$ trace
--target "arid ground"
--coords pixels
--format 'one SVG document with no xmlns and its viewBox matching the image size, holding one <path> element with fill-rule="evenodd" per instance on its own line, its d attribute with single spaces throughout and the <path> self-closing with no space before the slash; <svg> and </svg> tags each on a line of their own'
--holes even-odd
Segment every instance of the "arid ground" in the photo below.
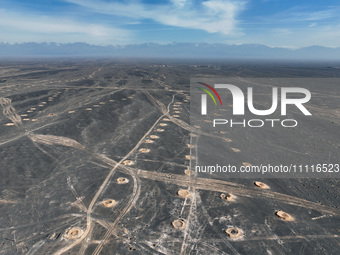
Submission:
<svg viewBox="0 0 340 255">
<path fill-rule="evenodd" d="M 245 178 L 241 179 L 210 175 L 200 176 L 191 168 L 197 159 L 193 153 L 198 139 L 208 137 L 215 140 L 225 157 L 235 164 L 252 164 L 271 159 L 302 157 L 317 159 L 324 163 L 340 163 L 340 85 L 332 87 L 318 87 L 312 90 L 313 99 L 308 107 L 316 118 L 305 120 L 309 127 L 305 133 L 300 130 L 290 132 L 291 142 L 285 142 L 266 130 L 253 132 L 248 129 L 226 130 L 209 135 L 189 123 L 190 100 L 190 76 L 221 76 L 244 79 L 255 77 L 314 77 L 319 78 L 340 77 L 340 68 L 322 64 L 274 63 L 205 63 L 198 64 L 194 61 L 178 63 L 161 61 L 60 60 L 2 61 L 0 67 L 0 216 L 0 254 L 225 254 L 307 254 L 340 254 L 340 215 L 339 182 L 337 178 L 265 179 Z M 292 148 L 293 141 L 302 146 Z"/>
</svg>

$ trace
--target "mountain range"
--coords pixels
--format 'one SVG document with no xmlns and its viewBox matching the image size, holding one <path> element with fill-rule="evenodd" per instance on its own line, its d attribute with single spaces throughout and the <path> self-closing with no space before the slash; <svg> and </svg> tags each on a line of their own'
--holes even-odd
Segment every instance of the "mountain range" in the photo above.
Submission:
<svg viewBox="0 0 340 255">
<path fill-rule="evenodd" d="M 331 48 L 319 46 L 313 46 L 296 49 L 292 49 L 279 47 L 271 47 L 259 44 L 249 44 L 233 45 L 217 43 L 216 44 L 200 43 L 172 43 L 166 44 L 150 43 L 123 45 L 108 45 L 104 46 L 98 45 L 93 45 L 81 42 L 71 43 L 59 43 L 49 42 L 37 43 L 33 42 L 15 43 L 0 42 L 0 58 L 17 57 L 98 57 L 117 57 L 140 58 L 191 58 L 242 59 L 271 59 L 304 60 L 340 60 L 340 47 L 336 48 Z"/>
</svg>

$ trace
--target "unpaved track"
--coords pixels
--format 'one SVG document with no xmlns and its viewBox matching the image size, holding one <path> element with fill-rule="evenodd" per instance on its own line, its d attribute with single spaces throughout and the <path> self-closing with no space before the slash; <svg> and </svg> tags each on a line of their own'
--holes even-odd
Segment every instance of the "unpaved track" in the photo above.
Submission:
<svg viewBox="0 0 340 255">
<path fill-rule="evenodd" d="M 104 236 L 101 243 L 98 245 L 93 253 L 93 255 L 99 254 L 103 247 L 103 244 L 111 234 L 113 230 L 116 226 L 119 221 L 126 215 L 135 204 L 138 198 L 139 198 L 140 190 L 140 185 L 139 181 L 136 176 L 136 175 L 133 171 L 129 171 L 129 172 L 132 177 L 134 181 L 133 193 L 130 198 L 126 206 L 123 210 L 118 216 L 111 227 Z M 139 147 L 153 130 L 155 127 L 164 116 L 170 111 L 170 107 L 173 102 L 174 102 L 175 96 L 176 95 L 173 95 L 172 100 L 169 104 L 165 113 L 159 117 L 156 121 L 151 127 L 138 142 L 135 146 L 125 157 L 121 159 L 111 171 L 108 176 L 97 193 L 91 204 L 95 203 L 95 198 L 96 200 L 105 186 L 103 186 L 104 183 L 106 184 L 108 180 L 112 175 L 116 168 L 120 166 L 122 162 L 129 158 Z"/>
</svg>

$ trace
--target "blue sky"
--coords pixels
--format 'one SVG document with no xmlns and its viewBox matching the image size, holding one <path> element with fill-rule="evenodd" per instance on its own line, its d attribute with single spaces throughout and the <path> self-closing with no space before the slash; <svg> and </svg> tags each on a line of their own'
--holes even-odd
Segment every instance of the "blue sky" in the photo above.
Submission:
<svg viewBox="0 0 340 255">
<path fill-rule="evenodd" d="M 234 44 L 253 43 L 264 44 L 270 46 L 289 47 L 294 48 L 315 45 L 334 47 L 340 47 L 340 1 L 336 0 L 220 0 L 168 0 L 164 1 L 144 0 L 39 0 L 0 0 L 0 40 L 12 43 L 19 42 L 84 42 L 101 45 L 116 44 L 129 44 L 149 42 L 163 43 L 180 42 L 198 42 Z"/>
</svg>

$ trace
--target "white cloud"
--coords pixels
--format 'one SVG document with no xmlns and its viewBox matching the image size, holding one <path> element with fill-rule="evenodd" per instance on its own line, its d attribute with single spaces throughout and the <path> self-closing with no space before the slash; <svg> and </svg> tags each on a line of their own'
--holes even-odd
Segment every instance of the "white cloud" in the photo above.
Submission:
<svg viewBox="0 0 340 255">
<path fill-rule="evenodd" d="M 176 6 L 182 7 L 189 2 L 186 0 L 171 0 L 172 3 Z"/>
<path fill-rule="evenodd" d="M 0 41 L 45 41 L 68 42 L 77 42 L 81 41 L 99 44 L 109 44 L 126 42 L 130 36 L 128 32 L 124 30 L 116 28 L 108 27 L 104 25 L 92 23 L 78 22 L 72 20 L 68 18 L 33 15 L 25 13 L 11 12 L 1 9 L 0 10 Z"/>
<path fill-rule="evenodd" d="M 128 17 L 136 20 L 145 19 L 150 19 L 165 25 L 203 30 L 212 33 L 232 34 L 237 24 L 236 17 L 239 12 L 243 9 L 244 1 L 240 0 L 210 0 L 200 3 L 184 0 L 173 0 L 167 4 L 152 5 L 152 6 L 137 1 L 114 2 L 110 2 L 99 0 L 66 0 L 69 2 L 85 7 L 89 10 L 97 12 L 111 15 Z"/>
<path fill-rule="evenodd" d="M 293 12 L 288 20 L 301 21 L 317 21 L 324 20 L 332 18 L 339 16 L 338 15 L 339 8 L 336 9 L 331 9 L 319 11 L 309 12 Z"/>
<path fill-rule="evenodd" d="M 338 14 L 340 11 L 340 7 L 337 7 L 327 8 L 323 10 L 313 11 L 309 11 L 304 9 L 300 7 L 295 7 L 275 14 L 266 16 L 267 17 L 262 17 L 262 21 L 268 23 L 276 24 L 277 22 L 282 23 L 296 23 L 311 22 L 324 21 L 331 22 L 335 20 L 338 20 L 339 16 Z"/>
<path fill-rule="evenodd" d="M 276 28 L 259 30 L 255 31 L 251 34 L 248 34 L 233 41 L 229 41 L 229 43 L 257 43 L 275 47 L 282 47 L 297 48 L 318 45 L 329 47 L 339 47 L 340 35 L 340 25 L 325 25 L 309 26 L 307 25 L 303 27 L 298 27 Z"/>
<path fill-rule="evenodd" d="M 307 11 L 305 8 L 299 7 L 294 8 L 270 15 L 258 17 L 257 27 L 251 25 L 249 29 L 246 28 L 247 24 L 241 28 L 246 32 L 243 36 L 227 41 L 230 43 L 255 43 L 264 44 L 270 46 L 296 48 L 317 45 L 332 47 L 339 47 L 340 37 L 340 19 L 338 14 L 340 10 L 340 7 L 327 8 L 316 11 Z"/>
</svg>

